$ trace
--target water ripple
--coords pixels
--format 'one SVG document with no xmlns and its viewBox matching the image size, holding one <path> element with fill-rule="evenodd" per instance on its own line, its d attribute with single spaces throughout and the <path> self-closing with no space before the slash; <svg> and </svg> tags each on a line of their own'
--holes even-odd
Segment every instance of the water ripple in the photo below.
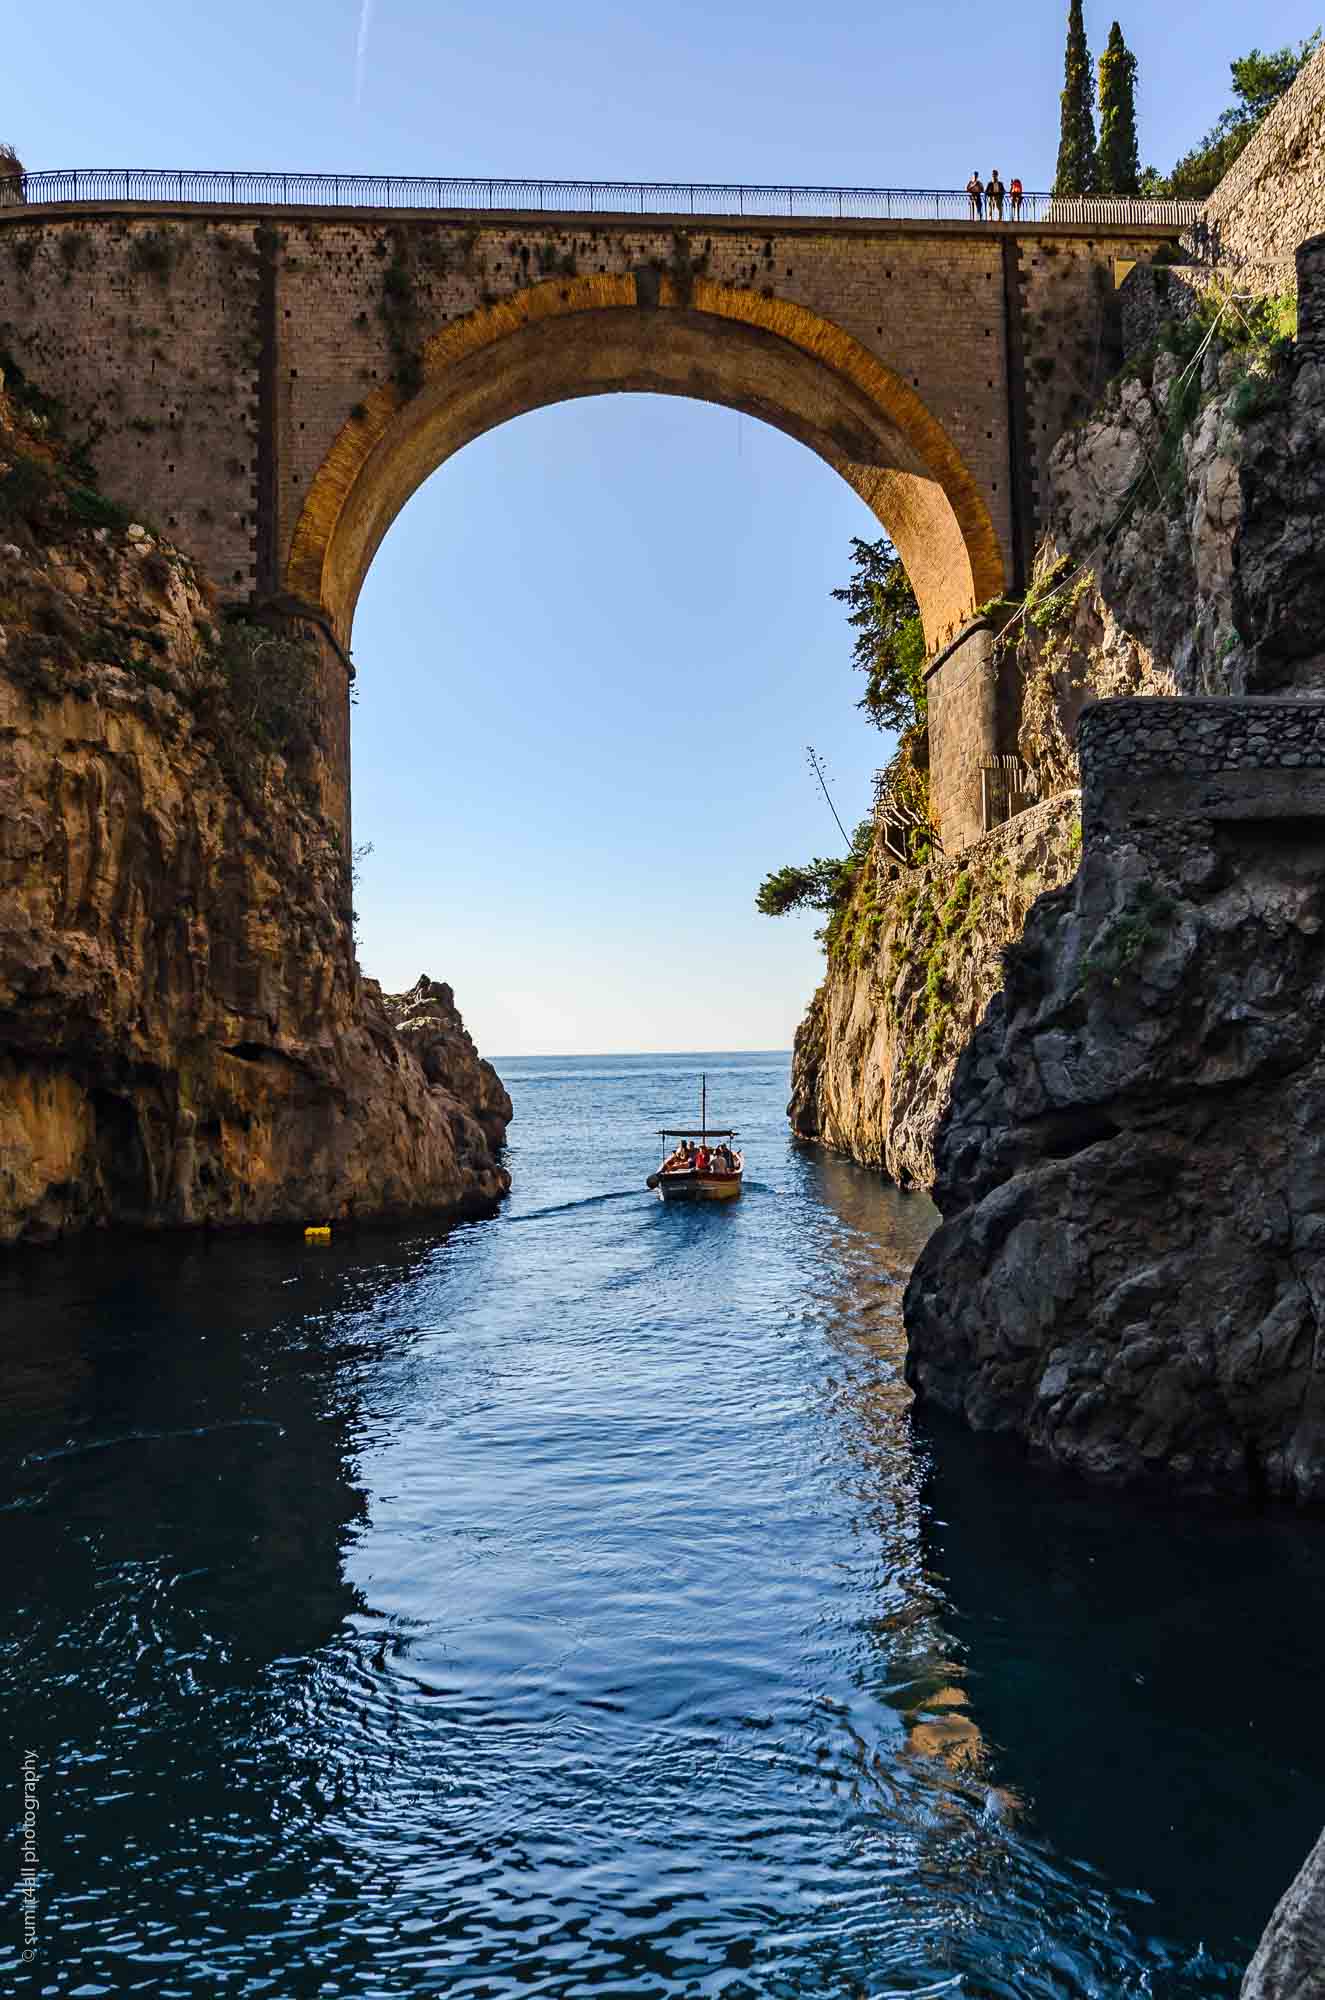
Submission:
<svg viewBox="0 0 1325 2000">
<path fill-rule="evenodd" d="M 341 1236 L 318 1252 L 286 1238 L 83 1245 L 5 1267 L 11 1391 L 0 1419 L 0 1514 L 14 1585 L 0 1618 L 0 1694 L 42 1771 L 41 1992 L 446 1997 L 450 1999 L 867 2000 L 960 1994 L 968 2000 L 1230 2000 L 1255 1932 L 1317 1830 L 1325 1751 L 1309 1728 L 1325 1609 L 1325 1552 L 1318 1530 L 1254 1517 L 1171 1515 L 1029 1477 L 1014 1454 L 918 1425 L 902 1380 L 901 1287 L 933 1212 L 862 1173 L 787 1147 L 783 1058 L 705 1058 L 722 1115 L 741 1127 L 752 1175 L 741 1203 L 721 1212 L 665 1208 L 643 1190 L 657 1126 L 694 1100 L 694 1058 L 513 1064 L 515 1197 L 501 1216 L 457 1228 Z M 12 1934 L 0 1942 L 0 1972 L 20 1973 Z"/>
</svg>

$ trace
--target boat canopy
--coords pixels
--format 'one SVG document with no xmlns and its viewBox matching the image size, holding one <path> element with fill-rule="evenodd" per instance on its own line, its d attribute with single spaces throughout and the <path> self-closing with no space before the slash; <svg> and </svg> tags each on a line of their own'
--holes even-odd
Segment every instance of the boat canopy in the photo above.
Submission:
<svg viewBox="0 0 1325 2000">
<path fill-rule="evenodd" d="M 731 1139 L 737 1135 L 736 1128 L 701 1128 L 681 1129 L 661 1128 L 658 1132 L 659 1137 Z"/>
</svg>

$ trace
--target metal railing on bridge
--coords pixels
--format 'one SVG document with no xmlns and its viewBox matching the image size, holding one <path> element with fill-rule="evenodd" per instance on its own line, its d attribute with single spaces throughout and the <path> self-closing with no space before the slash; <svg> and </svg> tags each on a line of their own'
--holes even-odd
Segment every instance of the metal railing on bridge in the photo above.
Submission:
<svg viewBox="0 0 1325 2000">
<path fill-rule="evenodd" d="M 254 208 L 303 206 L 369 209 L 595 215 L 668 215 L 743 219 L 807 218 L 875 220 L 962 221 L 974 219 L 970 197 L 963 191 L 690 182 L 617 182 L 114 168 L 86 168 L 29 173 L 0 179 L 0 205 L 127 204 L 157 207 L 184 204 Z M 1111 197 L 1058 197 L 1045 193 L 1026 193 L 1015 211 L 1009 196 L 1001 216 L 978 217 L 991 222 L 1165 228 L 1189 227 L 1201 213 L 1201 202 Z"/>
</svg>

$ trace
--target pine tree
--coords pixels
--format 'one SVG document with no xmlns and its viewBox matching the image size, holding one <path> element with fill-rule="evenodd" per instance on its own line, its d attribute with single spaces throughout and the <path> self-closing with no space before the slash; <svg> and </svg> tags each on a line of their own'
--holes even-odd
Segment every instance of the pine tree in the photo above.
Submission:
<svg viewBox="0 0 1325 2000">
<path fill-rule="evenodd" d="M 1085 34 L 1081 0 L 1070 0 L 1065 60 L 1064 87 L 1061 96 L 1061 125 L 1054 193 L 1061 196 L 1085 195 L 1096 191 L 1096 150 L 1092 98 L 1092 69 Z"/>
<path fill-rule="evenodd" d="M 1118 21 L 1113 22 L 1105 52 L 1098 65 L 1100 130 L 1097 158 L 1097 188 L 1101 194 L 1131 196 L 1139 192 L 1139 166 L 1135 106 L 1136 58 L 1126 45 Z"/>
</svg>

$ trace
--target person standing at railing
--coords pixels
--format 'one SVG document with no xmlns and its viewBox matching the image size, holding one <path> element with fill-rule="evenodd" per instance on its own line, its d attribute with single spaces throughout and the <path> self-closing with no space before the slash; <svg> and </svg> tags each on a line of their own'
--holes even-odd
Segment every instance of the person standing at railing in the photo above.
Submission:
<svg viewBox="0 0 1325 2000">
<path fill-rule="evenodd" d="M 1019 177 L 1014 176 L 1009 185 L 1009 190 L 1010 219 L 1015 222 L 1020 218 L 1023 199 L 1023 187 Z"/>
<path fill-rule="evenodd" d="M 987 211 L 989 219 L 1002 220 L 1005 188 L 999 177 L 998 170 L 993 169 L 986 189 Z"/>
<path fill-rule="evenodd" d="M 978 170 L 974 170 L 965 188 L 970 201 L 971 219 L 983 219 L 983 212 L 984 183 L 979 178 Z"/>
</svg>

